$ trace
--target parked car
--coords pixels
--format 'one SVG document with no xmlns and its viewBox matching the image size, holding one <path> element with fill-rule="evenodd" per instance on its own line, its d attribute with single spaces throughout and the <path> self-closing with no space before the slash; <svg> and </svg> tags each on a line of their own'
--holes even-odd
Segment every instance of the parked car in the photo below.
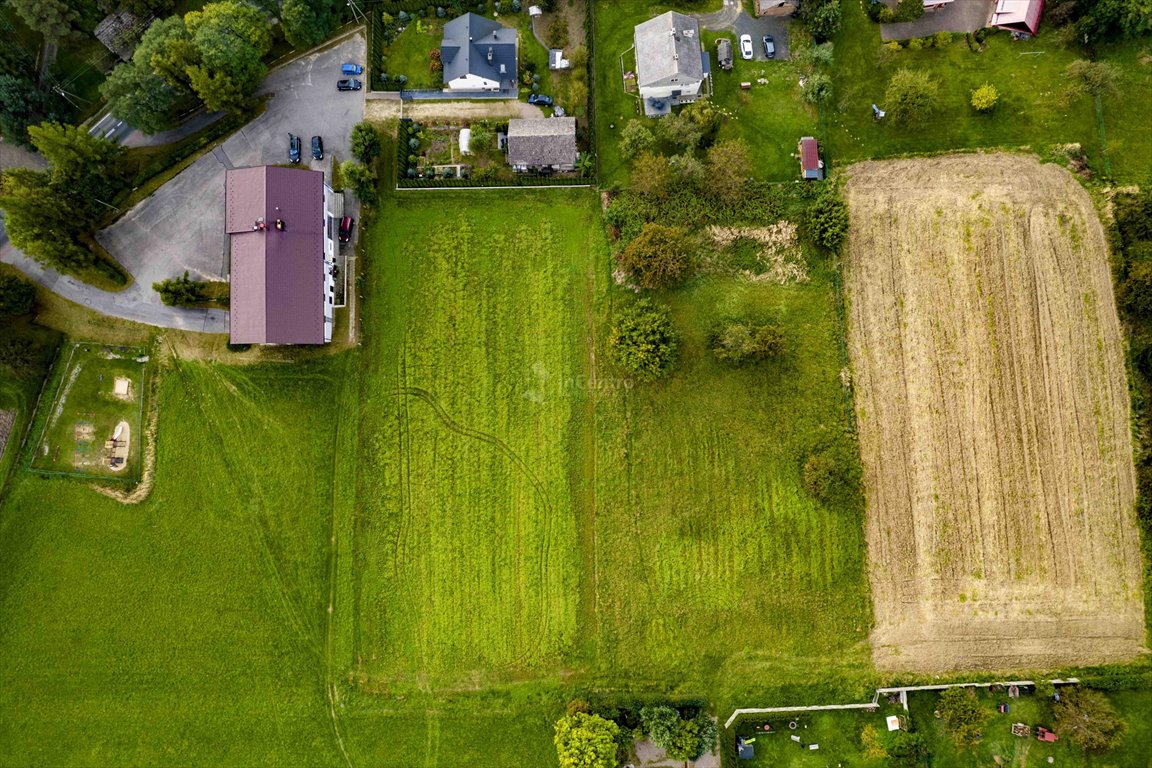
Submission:
<svg viewBox="0 0 1152 768">
<path fill-rule="evenodd" d="M 553 99 L 546 95 L 533 93 L 528 98 L 528 103 L 540 106 L 551 106 L 553 103 Z"/>
<path fill-rule="evenodd" d="M 363 72 L 363 68 L 361 65 L 353 63 L 346 63 L 342 65 L 341 74 L 347 76 L 360 76 Z"/>
<path fill-rule="evenodd" d="M 766 58 L 771 59 L 775 59 L 775 49 L 773 36 L 765 35 L 762 40 Z"/>
<path fill-rule="evenodd" d="M 739 37 L 740 49 L 742 58 L 746 60 L 750 60 L 754 57 L 752 39 L 750 35 L 744 34 Z"/>
<path fill-rule="evenodd" d="M 288 156 L 291 163 L 299 163 L 301 158 L 301 142 L 299 137 L 293 134 L 289 133 L 289 141 Z"/>
<path fill-rule="evenodd" d="M 358 91 L 362 89 L 363 82 L 361 80 L 349 78 L 351 79 L 342 79 L 337 81 L 337 91 Z"/>
<path fill-rule="evenodd" d="M 311 140 L 311 150 L 313 159 L 318 160 L 322 160 L 324 156 L 323 142 L 321 136 L 313 136 Z"/>
<path fill-rule="evenodd" d="M 717 53 L 719 65 L 723 70 L 731 70 L 733 67 L 733 53 L 730 38 L 722 37 L 717 42 Z"/>
<path fill-rule="evenodd" d="M 349 216 L 344 216 L 341 221 L 338 234 L 339 242 L 346 243 L 350 241 L 354 224 L 354 219 Z"/>
</svg>

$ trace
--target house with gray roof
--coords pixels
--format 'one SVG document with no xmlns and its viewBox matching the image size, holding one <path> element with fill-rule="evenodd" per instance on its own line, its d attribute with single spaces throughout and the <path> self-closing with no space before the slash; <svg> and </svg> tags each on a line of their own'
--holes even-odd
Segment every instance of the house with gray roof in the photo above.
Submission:
<svg viewBox="0 0 1152 768">
<path fill-rule="evenodd" d="M 441 49 L 444 83 L 447 90 L 463 92 L 488 92 L 514 90 L 517 84 L 518 34 L 516 29 L 506 27 L 493 20 L 471 13 L 467 13 L 448 22 L 444 28 Z"/>
<path fill-rule="evenodd" d="M 230 298 L 230 342 L 236 344 L 322 344 L 331 341 L 334 315 L 334 294 L 337 215 L 342 215 L 342 201 L 325 182 L 323 172 L 271 166 L 227 169 L 225 180 L 225 226 L 229 264 Z"/>
<path fill-rule="evenodd" d="M 708 54 L 702 49 L 698 21 L 694 18 L 672 10 L 634 27 L 637 87 L 644 106 L 645 114 L 651 117 L 669 114 L 672 106 L 693 102 L 702 95 L 703 86 L 710 73 Z"/>
<path fill-rule="evenodd" d="M 575 169 L 578 155 L 576 141 L 576 122 L 574 117 L 553 117 L 549 118 L 510 119 L 507 136 L 508 163 L 517 171 L 571 171 Z"/>
</svg>

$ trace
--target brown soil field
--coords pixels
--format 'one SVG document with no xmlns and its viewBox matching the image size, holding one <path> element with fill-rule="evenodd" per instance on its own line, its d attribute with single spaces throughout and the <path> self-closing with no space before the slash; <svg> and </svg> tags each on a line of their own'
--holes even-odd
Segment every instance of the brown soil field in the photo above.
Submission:
<svg viewBox="0 0 1152 768">
<path fill-rule="evenodd" d="M 876 621 L 872 639 L 878 669 L 917 671 L 1040 669 L 1132 659 L 1144 646 L 1141 555 L 1134 506 L 1136 490 L 1122 335 L 1114 300 L 1105 235 L 1087 192 L 1062 168 L 1008 153 L 858 163 L 847 171 L 851 226 L 845 257 L 850 352 L 866 491 L 868 551 Z"/>
</svg>

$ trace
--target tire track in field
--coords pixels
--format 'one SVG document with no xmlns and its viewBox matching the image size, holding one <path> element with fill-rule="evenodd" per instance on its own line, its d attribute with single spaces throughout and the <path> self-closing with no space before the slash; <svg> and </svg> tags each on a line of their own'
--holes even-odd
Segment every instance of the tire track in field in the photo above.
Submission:
<svg viewBox="0 0 1152 768">
<path fill-rule="evenodd" d="M 430 407 L 444 426 L 457 435 L 489 444 L 506 456 L 529 481 L 544 507 L 544 530 L 542 538 L 545 542 L 544 549 L 540 564 L 540 589 L 546 592 L 546 565 L 550 550 L 547 542 L 551 534 L 551 519 L 553 512 L 553 507 L 545 486 L 532 470 L 531 466 L 506 443 L 495 435 L 462 425 L 454 419 L 429 391 L 419 387 L 405 386 L 398 387 L 395 393 L 399 398 L 413 397 L 422 401 Z M 533 633 L 536 646 L 542 647 L 546 632 Z M 548 609 L 542 609 L 540 621 L 547 627 Z"/>
</svg>

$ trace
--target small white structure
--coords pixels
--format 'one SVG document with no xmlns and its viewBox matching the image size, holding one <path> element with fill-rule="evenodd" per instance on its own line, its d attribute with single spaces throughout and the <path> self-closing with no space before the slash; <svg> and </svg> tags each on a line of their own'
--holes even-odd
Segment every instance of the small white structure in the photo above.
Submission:
<svg viewBox="0 0 1152 768">
<path fill-rule="evenodd" d="M 471 137 L 472 133 L 470 128 L 462 128 L 459 133 L 459 150 L 462 155 L 467 155 L 471 153 L 470 150 Z"/>
<path fill-rule="evenodd" d="M 886 717 L 887 730 L 891 732 L 900 730 L 900 720 L 898 716 L 894 715 L 891 715 Z"/>
<path fill-rule="evenodd" d="M 567 70 L 571 66 L 570 61 L 564 58 L 564 52 L 560 49 L 549 49 L 549 70 Z"/>
<path fill-rule="evenodd" d="M 528 11 L 530 18 L 535 18 L 539 17 L 543 15 L 543 11 L 541 7 L 536 5 L 533 5 L 529 7 Z"/>
</svg>

